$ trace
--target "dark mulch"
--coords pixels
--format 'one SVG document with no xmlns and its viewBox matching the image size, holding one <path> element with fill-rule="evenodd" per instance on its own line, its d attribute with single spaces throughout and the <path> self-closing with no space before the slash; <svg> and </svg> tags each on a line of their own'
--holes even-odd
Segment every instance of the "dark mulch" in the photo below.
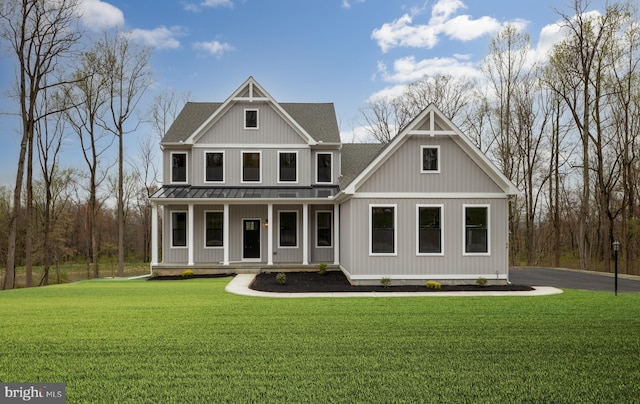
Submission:
<svg viewBox="0 0 640 404">
<path fill-rule="evenodd" d="M 257 291 L 295 293 L 314 292 L 424 292 L 455 291 L 531 291 L 532 287 L 524 285 L 492 285 L 483 287 L 475 285 L 442 285 L 441 290 L 429 289 L 424 285 L 401 285 L 385 287 L 381 285 L 361 286 L 354 286 L 350 284 L 344 274 L 339 271 L 329 271 L 325 275 L 321 275 L 316 272 L 286 272 L 286 285 L 279 284 L 276 280 L 276 273 L 259 273 L 249 288 Z"/>
</svg>

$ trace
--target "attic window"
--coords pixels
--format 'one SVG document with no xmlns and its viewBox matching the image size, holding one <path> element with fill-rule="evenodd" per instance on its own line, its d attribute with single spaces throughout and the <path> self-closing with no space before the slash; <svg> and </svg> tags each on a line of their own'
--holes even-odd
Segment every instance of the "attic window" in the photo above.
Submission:
<svg viewBox="0 0 640 404">
<path fill-rule="evenodd" d="M 440 173 L 440 146 L 421 146 L 421 173 Z"/>
<path fill-rule="evenodd" d="M 246 109 L 244 110 L 245 114 L 245 120 L 244 129 L 258 129 L 258 110 L 256 109 Z"/>
</svg>

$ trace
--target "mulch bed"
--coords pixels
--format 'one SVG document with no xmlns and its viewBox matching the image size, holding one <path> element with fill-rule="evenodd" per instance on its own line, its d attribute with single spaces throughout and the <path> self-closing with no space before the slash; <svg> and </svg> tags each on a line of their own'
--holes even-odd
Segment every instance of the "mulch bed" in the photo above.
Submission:
<svg viewBox="0 0 640 404">
<path fill-rule="evenodd" d="M 249 288 L 257 291 L 291 293 L 320 292 L 426 292 L 465 291 L 529 291 L 534 289 L 530 286 L 520 285 L 491 285 L 482 287 L 477 285 L 442 285 L 440 289 L 429 289 L 424 285 L 401 285 L 385 287 L 381 285 L 361 286 L 354 286 L 350 284 L 344 274 L 340 271 L 329 271 L 325 275 L 321 275 L 316 272 L 286 272 L 286 284 L 281 284 L 276 281 L 276 273 L 259 273 Z"/>
</svg>

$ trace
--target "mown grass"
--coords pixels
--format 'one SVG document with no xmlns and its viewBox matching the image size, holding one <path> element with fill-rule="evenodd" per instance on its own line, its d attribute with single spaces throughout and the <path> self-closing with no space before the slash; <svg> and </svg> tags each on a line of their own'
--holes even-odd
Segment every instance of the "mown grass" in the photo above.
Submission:
<svg viewBox="0 0 640 404">
<path fill-rule="evenodd" d="M 640 395 L 640 295 L 574 291 L 549 297 L 270 299 L 236 296 L 223 292 L 229 278 L 180 281 L 91 281 L 47 287 L 0 292 L 0 380 L 7 382 L 66 382 L 69 403 L 218 402 L 607 402 L 634 402 Z"/>
</svg>

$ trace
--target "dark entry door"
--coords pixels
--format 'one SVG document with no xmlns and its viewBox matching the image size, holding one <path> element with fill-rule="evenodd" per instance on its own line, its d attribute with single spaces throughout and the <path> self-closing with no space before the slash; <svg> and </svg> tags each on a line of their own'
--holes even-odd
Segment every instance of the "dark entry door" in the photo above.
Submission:
<svg viewBox="0 0 640 404">
<path fill-rule="evenodd" d="M 260 219 L 243 219 L 243 259 L 260 259 Z"/>
</svg>

